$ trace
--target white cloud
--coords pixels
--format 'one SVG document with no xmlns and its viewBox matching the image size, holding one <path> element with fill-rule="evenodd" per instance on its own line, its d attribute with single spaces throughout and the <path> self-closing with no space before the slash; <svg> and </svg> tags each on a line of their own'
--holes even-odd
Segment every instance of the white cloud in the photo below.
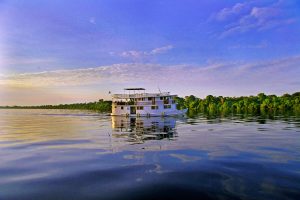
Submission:
<svg viewBox="0 0 300 200">
<path fill-rule="evenodd" d="M 252 62 L 254 63 L 243 62 L 213 63 L 201 66 L 187 65 L 167 65 L 135 63 L 129 64 L 116 64 L 108 66 L 102 66 L 94 68 L 68 70 L 48 71 L 37 73 L 28 73 L 5 76 L 0 76 L 0 86 L 20 86 L 41 87 L 64 86 L 99 84 L 110 83 L 114 84 L 135 83 L 144 83 L 148 84 L 157 83 L 165 84 L 168 83 L 172 84 L 201 85 L 207 85 L 240 84 L 244 83 L 256 85 L 260 83 L 274 85 L 272 81 L 280 80 L 285 77 L 290 77 L 283 81 L 289 82 L 300 70 L 300 56 L 294 56 L 281 59 L 261 62 Z M 266 79 L 261 77 L 269 77 Z"/>
<path fill-rule="evenodd" d="M 164 53 L 174 48 L 173 47 L 172 45 L 169 45 L 167 46 L 156 48 L 152 50 L 148 53 L 150 55 L 154 55 Z M 147 54 L 147 52 L 145 53 Z"/>
<path fill-rule="evenodd" d="M 77 85 L 100 84 L 104 82 L 118 83 L 122 83 L 139 80 L 140 81 L 167 80 L 171 78 L 176 78 L 172 75 L 178 71 L 185 71 L 189 73 L 194 67 L 187 66 L 183 65 L 167 66 L 163 66 L 155 64 L 132 63 L 134 64 L 116 64 L 109 66 L 104 66 L 93 68 L 82 69 L 66 70 L 48 71 L 36 73 L 29 73 L 6 76 L 0 77 L 0 85 L 35 86 L 49 86 L 72 85 Z"/>
<path fill-rule="evenodd" d="M 134 50 L 130 51 L 126 51 L 121 53 L 120 56 L 125 57 L 129 57 L 138 58 L 142 56 L 146 55 L 145 52 L 137 51 L 132 51 Z"/>
<path fill-rule="evenodd" d="M 297 56 L 291 56 L 279 59 L 273 60 L 271 60 L 267 62 L 259 62 L 241 65 L 239 68 L 239 70 L 243 70 L 241 71 L 246 72 L 252 71 L 250 72 L 255 73 L 258 71 L 263 72 L 267 72 L 266 74 L 262 73 L 264 75 L 268 75 L 269 72 L 269 76 L 269 77 L 273 76 L 270 73 L 273 73 L 278 72 L 278 76 L 283 75 L 287 71 L 282 71 L 285 70 L 300 70 L 300 55 L 295 55 Z"/>
<path fill-rule="evenodd" d="M 213 18 L 218 21 L 224 21 L 231 17 L 236 15 L 239 14 L 246 9 L 247 9 L 248 5 L 247 3 L 238 3 L 233 6 L 229 8 L 224 8 L 220 11 L 212 16 L 212 18 Z"/>
<path fill-rule="evenodd" d="M 125 51 L 119 54 L 122 57 L 137 59 L 144 58 L 144 57 L 156 55 L 165 53 L 174 48 L 172 45 L 168 45 L 166 46 L 160 47 L 153 49 L 150 51 L 137 51 L 135 50 Z"/>
<path fill-rule="evenodd" d="M 299 78 L 300 70 L 300 55 L 279 59 L 257 62 L 211 62 L 203 66 L 185 65 L 167 65 L 135 63 L 131 64 L 119 64 L 83 69 L 48 71 L 37 73 L 31 73 L 11 75 L 0 75 L 0 105 L 12 105 L 17 104 L 22 105 L 45 104 L 94 101 L 99 98 L 109 99 L 108 91 L 119 91 L 125 87 L 146 87 L 150 92 L 156 91 L 158 85 L 163 90 L 168 90 L 183 96 L 191 94 L 198 96 L 206 96 L 207 94 L 229 96 L 252 95 L 262 92 L 279 94 L 295 92 L 300 86 Z"/>
<path fill-rule="evenodd" d="M 294 23 L 297 20 L 287 15 L 288 12 L 284 8 L 280 2 L 275 3 L 263 6 L 258 5 L 258 1 L 250 1 L 242 4 L 240 3 L 235 4 L 233 7 L 223 9 L 217 13 L 213 15 L 213 19 L 218 22 L 226 22 L 223 32 L 219 36 L 220 40 L 221 39 L 234 34 L 247 32 L 252 30 L 259 31 L 263 31 L 287 25 Z"/>
</svg>

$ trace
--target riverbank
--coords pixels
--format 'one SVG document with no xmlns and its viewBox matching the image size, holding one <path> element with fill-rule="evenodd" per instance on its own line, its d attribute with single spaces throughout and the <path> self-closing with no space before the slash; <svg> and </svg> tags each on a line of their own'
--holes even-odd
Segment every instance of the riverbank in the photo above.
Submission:
<svg viewBox="0 0 300 200">
<path fill-rule="evenodd" d="M 178 109 L 188 108 L 188 115 L 195 115 L 201 113 L 205 113 L 211 115 L 217 115 L 238 114 L 270 114 L 274 115 L 279 114 L 300 114 L 300 91 L 292 94 L 285 94 L 281 96 L 272 95 L 268 95 L 261 93 L 255 96 L 228 97 L 208 95 L 206 98 L 199 98 L 193 95 L 187 96 L 185 98 L 179 97 L 176 98 L 177 105 Z M 71 109 L 88 110 L 92 110 L 100 112 L 111 112 L 111 101 L 107 101 L 100 99 L 99 101 L 84 103 L 65 104 L 53 105 L 25 106 L 0 106 L 0 108 L 5 109 Z"/>
<path fill-rule="evenodd" d="M 111 103 L 113 102 L 109 101 L 99 100 L 99 101 L 84 103 L 63 104 L 55 105 L 48 105 L 30 106 L 0 106 L 0 109 L 61 109 L 80 110 L 92 110 L 102 112 L 111 112 Z"/>
<path fill-rule="evenodd" d="M 220 96 L 216 97 L 217 96 L 208 95 L 205 99 L 198 98 L 193 95 L 183 98 L 178 97 L 176 101 L 177 101 L 179 109 L 188 108 L 189 115 L 194 115 L 200 113 L 215 114 L 219 115 L 234 114 L 272 114 L 272 115 L 289 113 L 290 114 L 300 114 L 300 91 L 292 94 L 285 94 L 281 96 L 272 95 L 268 95 L 261 93 L 256 96 L 227 97 Z"/>
</svg>

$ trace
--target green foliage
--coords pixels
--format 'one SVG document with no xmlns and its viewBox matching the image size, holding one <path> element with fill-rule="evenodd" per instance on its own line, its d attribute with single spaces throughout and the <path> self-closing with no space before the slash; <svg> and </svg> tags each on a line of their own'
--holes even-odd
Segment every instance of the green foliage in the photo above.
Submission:
<svg viewBox="0 0 300 200">
<path fill-rule="evenodd" d="M 184 98 L 180 97 L 176 97 L 175 100 L 177 103 L 177 108 L 180 109 L 188 108 L 188 114 L 195 115 L 200 113 L 204 113 L 210 115 L 246 114 L 263 115 L 289 114 L 293 114 L 300 115 L 300 92 L 297 92 L 293 94 L 285 94 L 281 96 L 271 95 L 267 95 L 263 93 L 258 94 L 257 96 L 227 97 L 220 96 L 218 97 L 210 95 L 203 99 L 196 97 L 193 95 L 187 96 Z M 111 101 L 105 101 L 101 99 L 97 102 L 83 103 L 67 104 L 53 105 L 31 106 L 22 106 L 0 107 L 0 108 L 39 109 L 76 109 L 93 110 L 101 112 L 111 112 Z"/>
<path fill-rule="evenodd" d="M 112 102 L 110 101 L 105 101 L 101 99 L 97 102 L 81 103 L 68 104 L 50 105 L 32 106 L 13 106 L 7 107 L 9 106 L 4 107 L 0 107 L 1 108 L 23 109 L 74 109 L 89 110 L 93 110 L 101 112 L 111 112 L 111 106 Z"/>
<path fill-rule="evenodd" d="M 289 94 L 285 94 L 281 96 L 272 95 L 268 95 L 261 93 L 256 96 L 240 97 L 223 97 L 221 96 L 217 97 L 210 95 L 203 99 L 195 97 L 194 95 L 188 96 L 184 98 L 176 98 L 177 103 L 177 107 L 181 109 L 187 108 L 190 115 L 201 113 L 205 113 L 210 115 L 214 115 L 243 114 L 262 114 L 260 115 L 269 114 L 286 114 L 284 113 L 300 114 L 300 92 L 297 92 L 291 95 Z"/>
</svg>

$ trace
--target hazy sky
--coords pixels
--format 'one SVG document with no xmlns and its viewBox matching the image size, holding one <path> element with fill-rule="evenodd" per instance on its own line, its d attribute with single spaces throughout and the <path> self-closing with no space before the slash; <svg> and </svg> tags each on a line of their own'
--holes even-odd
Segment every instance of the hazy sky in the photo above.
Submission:
<svg viewBox="0 0 300 200">
<path fill-rule="evenodd" d="M 158 92 L 158 87 L 163 91 L 170 91 L 181 96 L 192 94 L 202 97 L 210 94 L 228 96 L 253 95 L 261 92 L 279 94 L 296 92 L 300 90 L 300 2 L 296 0 L 275 0 L 231 1 L 210 0 L 204 1 L 192 0 L 54 0 L 0 0 L 0 105 L 26 105 L 96 101 L 100 98 L 109 99 L 108 91 L 121 92 L 124 87 L 145 87 L 148 92 Z"/>
</svg>

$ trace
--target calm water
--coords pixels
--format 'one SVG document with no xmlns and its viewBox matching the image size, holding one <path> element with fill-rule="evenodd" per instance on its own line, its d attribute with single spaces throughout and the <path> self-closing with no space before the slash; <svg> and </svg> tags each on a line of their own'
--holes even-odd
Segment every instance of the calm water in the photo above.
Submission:
<svg viewBox="0 0 300 200">
<path fill-rule="evenodd" d="M 165 199 L 300 199 L 300 119 L 295 117 L 268 119 L 257 117 L 249 117 L 245 118 L 238 116 L 224 118 L 208 119 L 204 117 L 190 118 L 144 118 L 136 119 L 113 117 L 91 112 L 59 110 L 0 110 L 0 200 L 15 199 Z"/>
</svg>

